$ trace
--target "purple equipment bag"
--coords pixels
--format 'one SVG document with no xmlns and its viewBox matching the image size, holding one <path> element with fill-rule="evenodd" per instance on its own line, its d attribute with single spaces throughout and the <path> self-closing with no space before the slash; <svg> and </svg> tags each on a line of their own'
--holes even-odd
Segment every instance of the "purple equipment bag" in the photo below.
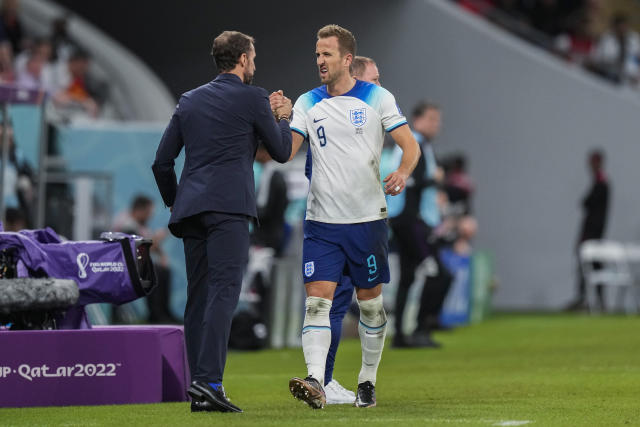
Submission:
<svg viewBox="0 0 640 427">
<path fill-rule="evenodd" d="M 120 233 L 103 233 L 100 241 L 62 241 L 51 228 L 33 230 L 25 230 L 18 232 L 0 232 L 0 250 L 15 260 L 15 277 L 50 277 L 60 279 L 72 279 L 79 285 L 80 297 L 75 306 L 69 309 L 66 317 L 59 324 L 60 329 L 89 327 L 84 311 L 84 305 L 98 303 L 124 304 L 147 295 L 157 283 L 149 251 L 152 241 L 137 236 Z"/>
</svg>

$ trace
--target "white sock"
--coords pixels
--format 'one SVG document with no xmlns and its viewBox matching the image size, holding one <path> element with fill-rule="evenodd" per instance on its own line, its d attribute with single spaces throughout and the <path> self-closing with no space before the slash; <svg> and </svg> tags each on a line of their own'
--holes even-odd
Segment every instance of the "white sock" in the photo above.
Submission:
<svg viewBox="0 0 640 427">
<path fill-rule="evenodd" d="M 358 380 L 358 384 L 368 381 L 375 385 L 377 370 L 380 362 L 385 340 L 387 320 L 383 305 L 383 299 L 381 294 L 377 297 L 370 300 L 358 300 L 358 304 L 360 309 L 360 321 L 358 327 L 362 351 L 362 365 Z"/>
<path fill-rule="evenodd" d="M 318 380 L 321 385 L 324 385 L 324 379 L 326 360 L 331 342 L 331 334 L 330 319 L 329 315 L 332 304 L 331 300 L 318 297 L 307 297 L 305 304 L 306 309 L 304 323 L 302 331 L 302 341 L 303 351 L 308 371 L 308 375 Z"/>
</svg>

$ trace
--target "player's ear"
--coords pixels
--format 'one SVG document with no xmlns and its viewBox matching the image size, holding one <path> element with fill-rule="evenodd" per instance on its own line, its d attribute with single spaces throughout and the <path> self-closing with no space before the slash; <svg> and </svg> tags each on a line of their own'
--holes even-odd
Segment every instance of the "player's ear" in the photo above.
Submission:
<svg viewBox="0 0 640 427">
<path fill-rule="evenodd" d="M 248 61 L 248 57 L 246 53 L 242 53 L 239 59 L 239 63 L 243 68 L 247 66 Z"/>
<path fill-rule="evenodd" d="M 353 60 L 353 55 L 349 53 L 345 55 L 344 60 L 344 65 L 350 67 Z"/>
</svg>

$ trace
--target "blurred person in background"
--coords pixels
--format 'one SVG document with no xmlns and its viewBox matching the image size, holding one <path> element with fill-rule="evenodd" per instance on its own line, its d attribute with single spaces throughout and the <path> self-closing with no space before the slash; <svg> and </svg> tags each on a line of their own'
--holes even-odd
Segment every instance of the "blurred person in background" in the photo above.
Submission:
<svg viewBox="0 0 640 427">
<path fill-rule="evenodd" d="M 253 229 L 249 254 L 249 260 L 245 280 L 250 280 L 244 285 L 250 287 L 246 291 L 258 297 L 251 313 L 260 323 L 268 324 L 271 283 L 270 282 L 274 258 L 280 258 L 286 246 L 289 235 L 289 227 L 286 223 L 285 214 L 289 201 L 287 195 L 287 185 L 284 173 L 278 169 L 266 148 L 261 144 L 258 148 L 255 159 L 262 167 L 256 190 L 256 204 L 259 223 Z M 236 312 L 235 323 L 238 316 Z"/>
<path fill-rule="evenodd" d="M 15 208 L 20 210 L 27 219 L 28 225 L 33 212 L 35 197 L 35 176 L 32 168 L 15 142 L 13 128 L 10 123 L 8 130 L 8 159 L 3 179 L 4 199 L 6 208 Z M 4 135 L 4 128 L 0 123 L 0 150 Z"/>
<path fill-rule="evenodd" d="M 471 199 L 474 189 L 473 183 L 467 171 L 467 162 L 466 157 L 462 154 L 458 154 L 452 158 L 445 176 L 445 190 L 448 197 L 448 202 L 452 205 L 458 207 L 461 213 L 466 214 L 471 213 Z"/>
<path fill-rule="evenodd" d="M 51 44 L 46 40 L 37 40 L 29 50 L 23 52 L 16 60 L 16 66 L 17 76 L 16 83 L 21 87 L 29 89 L 40 90 L 51 93 L 53 86 L 53 81 L 52 68 L 49 64 L 51 57 Z"/>
<path fill-rule="evenodd" d="M 22 50 L 23 30 L 19 17 L 18 8 L 19 10 L 19 4 L 18 0 L 3 0 L 0 9 L 0 37 L 9 41 L 13 52 L 17 54 Z"/>
<path fill-rule="evenodd" d="M 610 29 L 601 36 L 596 45 L 591 58 L 590 63 L 593 70 L 614 82 L 622 84 L 637 84 L 640 76 L 638 62 L 640 58 L 640 37 L 637 32 L 630 28 L 628 16 L 622 13 L 615 14 L 611 21 Z"/>
<path fill-rule="evenodd" d="M 76 49 L 70 56 L 66 62 L 58 64 L 55 74 L 53 102 L 56 107 L 70 112 L 83 113 L 93 118 L 97 117 L 100 111 L 99 101 L 104 100 L 99 98 L 98 84 L 92 80 L 89 74 L 90 62 L 90 55 L 86 52 L 80 49 Z"/>
<path fill-rule="evenodd" d="M 593 32 L 593 25 L 592 18 L 586 11 L 576 15 L 572 20 L 567 30 L 554 38 L 554 49 L 560 56 L 577 65 L 588 65 L 594 50 L 596 41 L 596 37 Z"/>
<path fill-rule="evenodd" d="M 477 233 L 478 226 L 477 221 L 474 217 L 467 215 L 459 219 L 457 226 L 457 237 L 452 247 L 455 253 L 468 256 L 472 254 L 472 247 L 471 242 Z"/>
<path fill-rule="evenodd" d="M 69 35 L 68 30 L 68 26 L 69 16 L 62 16 L 53 20 L 51 29 L 51 33 L 49 38 L 52 44 L 53 49 L 52 56 L 52 61 L 66 61 L 77 47 Z"/>
<path fill-rule="evenodd" d="M 13 83 L 16 78 L 14 63 L 13 51 L 10 43 L 6 41 L 2 41 L 0 44 L 0 83 Z"/>
<path fill-rule="evenodd" d="M 36 55 L 44 58 L 48 65 L 52 60 L 53 48 L 51 42 L 46 38 L 37 38 L 33 39 L 29 39 L 26 43 L 25 41 L 26 48 L 15 57 L 15 68 L 17 72 L 21 72 L 24 68 L 29 58 Z"/>
<path fill-rule="evenodd" d="M 421 148 L 421 155 L 418 164 L 407 182 L 407 188 L 404 197 L 389 198 L 389 209 L 390 223 L 398 246 L 401 272 L 397 290 L 395 306 L 395 333 L 392 343 L 393 347 L 440 347 L 431 337 L 431 330 L 438 325 L 437 319 L 451 282 L 451 276 L 440 260 L 434 235 L 434 231 L 441 223 L 440 207 L 438 201 L 438 187 L 443 183 L 444 173 L 437 163 L 432 143 L 440 132 L 441 118 L 440 108 L 434 104 L 422 101 L 413 109 L 413 124 L 414 134 Z M 416 328 L 411 337 L 405 337 L 403 330 L 403 317 L 410 287 L 414 283 L 416 268 L 426 261 L 428 277 L 425 281 L 422 293 Z M 396 149 L 396 159 L 399 154 Z"/>
<path fill-rule="evenodd" d="M 160 230 L 154 231 L 149 228 L 148 224 L 154 213 L 154 204 L 151 198 L 144 195 L 137 195 L 132 201 L 129 209 L 119 214 L 114 221 L 114 230 L 130 234 L 134 234 L 153 241 L 151 249 L 158 285 L 146 298 L 149 314 L 148 323 L 167 323 L 174 324 L 181 323 L 170 312 L 170 285 L 171 275 L 168 258 L 161 246 L 162 243 L 167 236 L 167 230 Z M 116 309 L 115 324 L 121 321 L 120 314 Z"/>
<path fill-rule="evenodd" d="M 19 209 L 15 208 L 7 208 L 5 212 L 5 220 L 3 224 L 3 230 L 10 232 L 17 232 L 23 230 L 27 228 L 27 219 L 23 212 Z"/>
<path fill-rule="evenodd" d="M 605 153 L 601 150 L 597 149 L 589 152 L 587 163 L 592 179 L 591 187 L 585 196 L 582 200 L 581 206 L 583 210 L 583 219 L 576 245 L 576 252 L 579 256 L 580 245 L 587 240 L 597 240 L 603 238 L 606 227 L 610 197 L 610 184 L 604 168 L 605 158 Z M 581 310 L 586 308 L 586 288 L 579 262 L 578 263 L 577 275 L 578 277 L 577 296 L 575 301 L 568 305 L 567 310 Z M 601 287 L 598 287 L 598 294 L 601 306 L 603 303 L 603 296 Z"/>
<path fill-rule="evenodd" d="M 253 244 L 274 249 L 275 256 L 279 257 L 284 249 L 286 234 L 285 212 L 288 205 L 287 186 L 284 174 L 277 168 L 266 148 L 261 144 L 256 153 L 256 161 L 262 165 L 262 171 L 258 184 L 256 196 L 256 201 L 259 223 L 252 236 Z"/>
<path fill-rule="evenodd" d="M 380 76 L 378 68 L 376 62 L 372 59 L 368 57 L 360 56 L 355 56 L 350 68 L 350 72 L 354 78 L 381 86 L 380 80 Z"/>
</svg>

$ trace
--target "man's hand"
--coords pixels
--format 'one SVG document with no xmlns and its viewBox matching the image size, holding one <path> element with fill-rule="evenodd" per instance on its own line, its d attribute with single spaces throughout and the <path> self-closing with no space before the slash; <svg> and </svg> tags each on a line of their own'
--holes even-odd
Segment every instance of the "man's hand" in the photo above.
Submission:
<svg viewBox="0 0 640 427">
<path fill-rule="evenodd" d="M 394 196 L 400 194 L 404 190 L 409 174 L 396 170 L 390 174 L 384 179 L 385 185 L 384 189 L 385 193 Z"/>
<path fill-rule="evenodd" d="M 291 118 L 292 107 L 292 103 L 290 99 L 286 97 L 284 97 L 284 101 L 282 106 L 276 110 L 276 113 L 278 118 L 284 116 L 288 117 L 286 118 Z"/>
<path fill-rule="evenodd" d="M 418 162 L 420 154 L 420 149 L 408 126 L 400 126 L 389 133 L 403 152 L 402 159 L 400 165 L 396 171 L 391 173 L 384 180 L 385 184 L 385 193 L 394 196 L 402 192 L 406 186 L 406 182 L 416 166 Z"/>
<path fill-rule="evenodd" d="M 292 104 L 290 99 L 284 96 L 282 90 L 272 93 L 269 98 L 270 102 L 270 105 L 276 119 L 278 119 L 283 116 L 291 118 Z"/>
<path fill-rule="evenodd" d="M 284 105 L 284 97 L 283 92 L 284 91 L 281 90 L 274 92 L 269 96 L 270 105 L 271 109 L 274 114 L 275 117 L 276 113 L 276 110 Z"/>
</svg>

